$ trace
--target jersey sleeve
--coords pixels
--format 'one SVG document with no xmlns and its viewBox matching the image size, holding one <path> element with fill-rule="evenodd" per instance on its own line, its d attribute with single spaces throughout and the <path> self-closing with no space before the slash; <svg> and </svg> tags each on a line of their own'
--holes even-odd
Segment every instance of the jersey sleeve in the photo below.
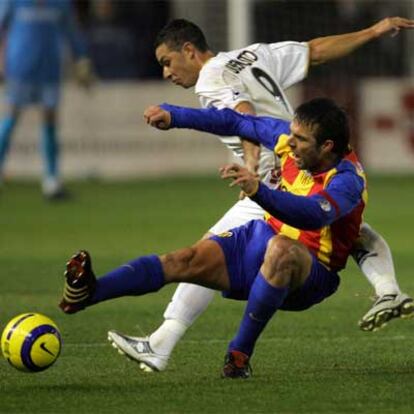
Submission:
<svg viewBox="0 0 414 414">
<path fill-rule="evenodd" d="M 279 82 L 282 89 L 286 89 L 291 86 L 303 80 L 307 76 L 309 64 L 309 45 L 305 42 L 298 42 L 288 41 L 286 42 L 281 42 L 270 44 L 268 45 L 271 56 L 272 56 L 274 68 L 277 73 L 275 77 Z"/>
<path fill-rule="evenodd" d="M 314 230 L 319 229 L 330 224 L 349 213 L 358 205 L 362 198 L 362 193 L 364 189 L 364 180 L 355 173 L 349 171 L 334 176 L 324 191 L 310 196 L 302 196 L 279 190 L 273 190 L 260 183 L 257 193 L 250 198 L 270 214 L 288 225 L 305 230 Z"/>
<path fill-rule="evenodd" d="M 198 130 L 211 133 L 222 136 L 231 136 L 236 135 L 256 142 L 261 144 L 270 150 L 274 150 L 280 136 L 289 133 L 290 123 L 284 120 L 269 117 L 265 117 L 242 114 L 227 108 L 218 111 L 216 108 L 200 109 L 189 108 L 166 104 L 162 104 L 161 108 L 171 113 L 171 128 L 186 128 Z"/>
<path fill-rule="evenodd" d="M 336 216 L 341 217 L 347 214 L 360 202 L 365 185 L 363 178 L 356 173 L 346 170 L 348 171 L 341 172 L 333 176 L 326 189 L 318 194 L 323 197 L 335 208 Z"/>
<path fill-rule="evenodd" d="M 241 102 L 251 102 L 252 100 L 249 94 L 241 80 L 237 75 L 232 73 L 222 66 L 209 67 L 207 66 L 200 72 L 200 76 L 197 82 L 195 91 L 203 108 L 214 107 L 218 109 L 228 108 L 235 109 Z"/>
</svg>

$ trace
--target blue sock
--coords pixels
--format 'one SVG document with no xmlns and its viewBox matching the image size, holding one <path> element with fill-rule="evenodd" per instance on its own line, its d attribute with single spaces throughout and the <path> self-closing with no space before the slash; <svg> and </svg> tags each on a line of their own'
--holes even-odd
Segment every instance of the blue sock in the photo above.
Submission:
<svg viewBox="0 0 414 414">
<path fill-rule="evenodd" d="M 17 121 L 16 117 L 6 116 L 2 121 L 0 125 L 0 168 L 2 168 L 8 150 L 10 145 L 10 139 L 15 126 Z"/>
<path fill-rule="evenodd" d="M 97 303 L 109 299 L 130 295 L 141 295 L 152 292 L 158 291 L 165 283 L 164 274 L 159 257 L 155 255 L 141 257 L 121 266 L 98 279 L 95 291 L 90 303 Z"/>
<path fill-rule="evenodd" d="M 56 125 L 48 124 L 46 123 L 42 125 L 41 132 L 41 141 L 40 145 L 45 167 L 45 173 L 46 177 L 56 177 L 58 172 L 58 151 L 57 130 Z"/>
<path fill-rule="evenodd" d="M 246 308 L 239 329 L 235 338 L 230 343 L 228 350 L 238 350 L 250 356 L 253 352 L 254 347 L 257 340 L 267 323 L 282 304 L 288 293 L 288 287 L 273 287 L 267 282 L 260 271 L 253 283 L 250 291 Z"/>
</svg>

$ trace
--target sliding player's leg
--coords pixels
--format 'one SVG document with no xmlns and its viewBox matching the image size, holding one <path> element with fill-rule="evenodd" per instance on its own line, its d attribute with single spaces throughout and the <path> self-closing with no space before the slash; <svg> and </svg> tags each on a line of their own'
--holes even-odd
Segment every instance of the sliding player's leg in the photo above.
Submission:
<svg viewBox="0 0 414 414">
<path fill-rule="evenodd" d="M 175 347 L 187 330 L 206 309 L 214 297 L 216 292 L 205 287 L 186 283 L 180 283 L 173 296 L 164 313 L 164 321 L 151 335 L 142 337 L 128 335 L 115 331 L 108 331 L 108 339 L 114 347 L 131 359 L 136 360 L 142 370 L 146 372 L 159 371 L 163 371 L 167 366 L 170 355 Z"/>
<path fill-rule="evenodd" d="M 140 368 L 145 371 L 163 371 L 167 366 L 169 358 L 175 347 L 188 329 L 207 308 L 215 296 L 215 291 L 201 286 L 185 284 L 180 284 L 173 296 L 164 313 L 164 321 L 151 335 L 142 337 L 127 335 L 114 331 L 108 331 L 108 339 L 114 347 L 140 363 Z M 209 237 L 213 234 L 220 234 L 231 228 L 237 227 L 253 219 L 262 219 L 264 212 L 258 205 L 247 198 L 236 203 L 210 230 L 203 238 Z"/>
<path fill-rule="evenodd" d="M 258 339 L 269 321 L 278 309 L 291 310 L 297 311 L 306 309 L 321 301 L 335 292 L 339 284 L 339 278 L 335 272 L 331 272 L 316 259 L 302 243 L 284 236 L 271 235 L 270 241 L 268 230 L 260 228 L 260 233 L 249 232 L 249 240 L 243 258 L 234 260 L 234 253 L 225 248 L 225 240 L 223 244 L 232 288 L 235 281 L 241 280 L 245 287 L 244 291 L 248 292 L 248 302 L 238 332 L 229 345 L 222 374 L 225 378 L 246 378 L 250 376 L 249 362 Z M 268 240 L 265 255 L 262 249 L 263 240 Z M 258 249 L 260 254 L 256 254 Z"/>
</svg>

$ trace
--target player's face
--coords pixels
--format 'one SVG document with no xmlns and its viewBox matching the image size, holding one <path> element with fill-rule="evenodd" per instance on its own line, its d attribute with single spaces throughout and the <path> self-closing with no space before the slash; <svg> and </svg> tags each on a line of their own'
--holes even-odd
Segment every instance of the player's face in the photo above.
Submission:
<svg viewBox="0 0 414 414">
<path fill-rule="evenodd" d="M 180 51 L 171 50 L 164 42 L 155 50 L 156 57 L 163 70 L 163 77 L 171 81 L 175 84 L 187 88 L 194 86 L 197 81 L 199 74 L 199 69 L 195 63 L 192 51 L 193 49 L 190 44 L 185 44 Z"/>
<path fill-rule="evenodd" d="M 290 126 L 291 132 L 289 140 L 289 145 L 292 151 L 295 162 L 298 168 L 304 170 L 308 170 L 314 172 L 320 171 L 325 164 L 325 162 L 327 151 L 324 144 L 322 146 L 318 145 L 314 134 L 316 128 L 305 125 L 293 120 Z"/>
</svg>

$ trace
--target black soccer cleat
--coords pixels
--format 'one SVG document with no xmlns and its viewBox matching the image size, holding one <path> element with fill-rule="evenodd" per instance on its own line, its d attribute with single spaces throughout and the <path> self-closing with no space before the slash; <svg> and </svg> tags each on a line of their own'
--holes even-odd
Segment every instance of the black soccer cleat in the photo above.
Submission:
<svg viewBox="0 0 414 414">
<path fill-rule="evenodd" d="M 239 351 L 234 351 L 234 350 L 227 353 L 225 357 L 224 366 L 221 374 L 222 378 L 238 378 L 247 379 L 252 375 L 252 371 L 249 362 L 249 356 Z"/>
<path fill-rule="evenodd" d="M 59 306 L 63 311 L 68 314 L 75 313 L 85 308 L 88 304 L 96 286 L 96 278 L 93 272 L 91 262 L 91 258 L 88 252 L 84 250 L 81 250 L 73 256 L 71 258 L 66 265 L 66 270 L 64 274 L 65 282 L 62 299 Z"/>
</svg>

